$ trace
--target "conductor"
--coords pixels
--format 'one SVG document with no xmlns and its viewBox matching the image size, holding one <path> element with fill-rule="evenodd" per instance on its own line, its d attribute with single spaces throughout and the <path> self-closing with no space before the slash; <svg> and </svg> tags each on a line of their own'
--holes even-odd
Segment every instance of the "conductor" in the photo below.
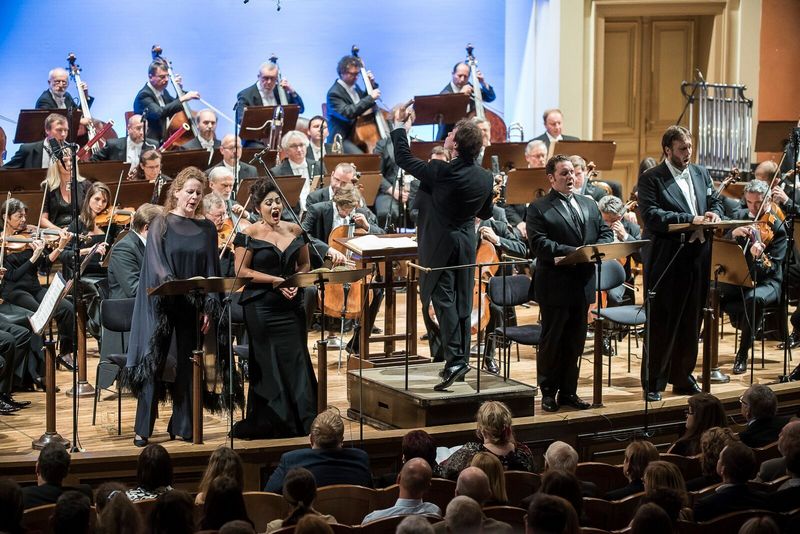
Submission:
<svg viewBox="0 0 800 534">
<path fill-rule="evenodd" d="M 445 147 L 458 154 L 449 162 L 434 160 L 426 162 L 412 156 L 403 124 L 411 119 L 409 111 L 402 106 L 394 110 L 395 129 L 391 132 L 396 164 L 421 181 L 415 202 L 419 210 L 418 221 L 418 250 L 419 262 L 423 267 L 436 268 L 475 263 L 477 246 L 474 220 L 476 216 L 488 220 L 492 215 L 492 177 L 490 172 L 476 165 L 476 158 L 482 147 L 482 132 L 476 124 L 467 119 L 459 121 L 445 141 Z M 470 326 L 474 269 L 451 269 L 420 274 L 420 293 L 423 310 L 427 310 L 431 302 L 438 319 L 445 366 L 435 390 L 441 392 L 468 373 Z M 435 335 L 435 329 L 428 328 L 429 336 Z M 425 312 L 426 326 L 429 319 Z"/>
</svg>

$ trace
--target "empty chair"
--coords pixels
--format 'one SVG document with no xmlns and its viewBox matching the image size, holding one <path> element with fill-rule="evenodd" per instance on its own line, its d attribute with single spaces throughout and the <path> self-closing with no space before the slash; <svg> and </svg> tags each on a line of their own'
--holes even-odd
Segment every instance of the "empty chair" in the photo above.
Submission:
<svg viewBox="0 0 800 534">
<path fill-rule="evenodd" d="M 130 331 L 135 299 L 129 298 L 125 299 L 106 299 L 102 301 L 100 314 L 101 324 L 106 334 L 110 335 L 119 336 L 122 352 L 105 355 L 101 355 L 97 366 L 92 425 L 96 424 L 97 405 L 101 390 L 108 390 L 113 383 L 117 382 L 117 398 L 118 410 L 117 417 L 118 435 L 121 435 L 121 388 L 118 380 L 121 370 L 125 368 L 127 360 L 126 352 L 127 346 L 125 334 Z"/>
<path fill-rule="evenodd" d="M 488 295 L 491 302 L 500 307 L 506 306 L 511 307 L 528 303 L 531 280 L 527 275 L 513 275 L 511 276 L 493 276 L 489 282 Z M 500 360 L 504 363 L 504 377 L 508 379 L 510 371 L 510 351 L 507 347 L 508 342 L 513 342 L 524 345 L 532 346 L 538 349 L 541 337 L 541 325 L 528 325 L 499 327 L 487 334 L 496 340 L 496 346 L 503 347 L 505 357 Z"/>
<path fill-rule="evenodd" d="M 541 484 L 541 475 L 525 471 L 512 470 L 504 472 L 508 503 L 513 506 L 522 506 L 522 500 L 528 497 L 537 491 Z"/>
</svg>

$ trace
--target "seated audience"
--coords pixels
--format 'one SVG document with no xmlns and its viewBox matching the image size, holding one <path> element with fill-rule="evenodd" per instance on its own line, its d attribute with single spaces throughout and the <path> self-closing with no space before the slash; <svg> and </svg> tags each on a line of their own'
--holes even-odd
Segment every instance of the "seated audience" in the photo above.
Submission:
<svg viewBox="0 0 800 534">
<path fill-rule="evenodd" d="M 506 488 L 504 471 L 502 465 L 497 457 L 491 453 L 483 452 L 479 452 L 472 459 L 471 466 L 481 469 L 488 477 L 491 493 L 490 498 L 482 505 L 489 506 L 508 505 L 508 498 Z"/>
<path fill-rule="evenodd" d="M 581 525 L 585 524 L 587 519 L 583 510 L 583 497 L 580 482 L 574 474 L 561 470 L 548 470 L 543 476 L 541 485 L 539 489 L 539 493 L 557 496 L 565 499 L 571 504 Z M 530 502 L 530 498 L 526 498 L 523 502 L 527 506 Z"/>
<path fill-rule="evenodd" d="M 333 531 L 330 525 L 321 517 L 312 515 L 306 515 L 299 520 L 297 526 L 295 527 L 294 534 L 333 534 Z"/>
<path fill-rule="evenodd" d="M 525 534 L 580 534 L 580 529 L 575 511 L 567 500 L 556 496 L 536 493 L 531 501 L 526 518 Z"/>
<path fill-rule="evenodd" d="M 674 531 L 668 515 L 661 507 L 653 503 L 646 503 L 638 508 L 631 523 L 631 534 L 672 534 Z"/>
<path fill-rule="evenodd" d="M 434 530 L 433 526 L 426 518 L 416 515 L 411 515 L 405 517 L 396 528 L 395 534 L 434 534 Z"/>
<path fill-rule="evenodd" d="M 735 442 L 728 445 L 722 450 L 716 470 L 722 479 L 722 483 L 715 492 L 697 501 L 694 505 L 694 519 L 699 522 L 711 520 L 715 517 L 740 510 L 755 509 L 765 509 L 768 505 L 766 495 L 748 488 L 747 482 L 755 475 L 757 466 L 755 455 L 750 447 L 742 443 Z"/>
<path fill-rule="evenodd" d="M 705 431 L 701 437 L 700 446 L 700 462 L 702 475 L 686 482 L 687 491 L 696 491 L 720 483 L 721 479 L 717 473 L 716 468 L 721 451 L 729 444 L 735 442 L 739 442 L 738 436 L 730 428 L 724 428 L 714 427 Z"/>
<path fill-rule="evenodd" d="M 399 496 L 394 506 L 384 509 L 376 510 L 370 513 L 363 519 L 362 524 L 390 517 L 405 515 L 430 515 L 441 516 L 441 510 L 436 504 L 422 501 L 424 494 L 430 488 L 432 473 L 430 466 L 423 458 L 413 458 L 404 464 L 397 479 L 399 487 Z"/>
<path fill-rule="evenodd" d="M 202 530 L 218 530 L 221 526 L 230 521 L 237 520 L 250 521 L 246 509 L 240 483 L 232 477 L 222 475 L 213 479 L 208 487 L 203 506 L 203 516 L 200 526 Z"/>
<path fill-rule="evenodd" d="M 576 473 L 578 461 L 578 453 L 573 447 L 566 443 L 561 441 L 555 441 L 549 446 L 544 455 L 545 465 L 545 471 L 554 470 L 561 470 L 572 474 Z M 587 481 L 579 481 L 581 486 L 582 495 L 585 497 L 598 497 L 600 492 L 595 483 Z"/>
<path fill-rule="evenodd" d="M 643 475 L 646 468 L 651 461 L 655 461 L 659 459 L 659 453 L 653 444 L 645 440 L 637 440 L 629 444 L 626 448 L 623 463 L 623 473 L 630 483 L 626 486 L 610 491 L 605 495 L 605 500 L 619 500 L 631 495 L 644 491 Z"/>
<path fill-rule="evenodd" d="M 244 478 L 243 465 L 240 456 L 233 449 L 223 446 L 216 449 L 211 455 L 206 469 L 199 485 L 197 494 L 195 500 L 195 504 L 200 505 L 204 503 L 205 495 L 212 481 L 216 478 L 222 476 L 227 476 L 233 478 L 236 482 L 241 492 L 244 488 Z"/>
<path fill-rule="evenodd" d="M 313 474 L 318 487 L 334 484 L 351 484 L 372 487 L 372 482 L 367 453 L 360 449 L 342 447 L 344 436 L 344 422 L 335 410 L 329 409 L 317 415 L 312 424 L 309 438 L 311 449 L 300 449 L 288 452 L 282 455 L 278 466 L 267 482 L 264 491 L 278 493 L 282 491 L 284 477 L 291 467 L 305 467 Z"/>
<path fill-rule="evenodd" d="M 686 425 L 684 434 L 669 448 L 668 453 L 690 456 L 697 455 L 700 451 L 700 440 L 703 432 L 712 427 L 727 427 L 727 417 L 721 402 L 714 396 L 709 393 L 698 393 L 691 396 L 688 400 L 688 407 L 686 411 Z"/>
<path fill-rule="evenodd" d="M 22 528 L 22 519 L 24 511 L 22 488 L 16 482 L 10 479 L 4 479 L 0 481 L 0 532 L 11 534 L 20 534 L 26 531 Z"/>
<path fill-rule="evenodd" d="M 158 444 L 149 444 L 140 453 L 137 464 L 137 487 L 126 491 L 127 497 L 133 502 L 149 499 L 154 499 L 172 490 L 173 472 L 170 456 L 164 447 Z"/>
<path fill-rule="evenodd" d="M 421 458 L 427 461 L 432 469 L 432 478 L 443 478 L 442 469 L 436 461 L 436 445 L 431 436 L 425 430 L 411 430 L 404 435 L 401 444 L 401 464 L 403 464 L 412 458 Z M 375 477 L 375 486 L 383 488 L 396 484 L 398 473 L 392 472 L 387 474 Z"/>
<path fill-rule="evenodd" d="M 226 522 L 219 530 L 219 534 L 256 534 L 254 528 L 252 524 L 246 521 L 238 520 Z"/>
<path fill-rule="evenodd" d="M 24 508 L 26 509 L 47 504 L 55 504 L 64 491 L 77 490 L 91 499 L 92 491 L 88 485 L 82 484 L 75 487 L 65 487 L 61 484 L 69 472 L 70 456 L 62 444 L 50 441 L 40 452 L 35 467 L 37 486 L 28 486 L 23 488 L 23 494 Z"/>
<path fill-rule="evenodd" d="M 90 519 L 91 503 L 89 497 L 82 493 L 74 490 L 67 490 L 58 497 L 51 520 L 52 532 L 55 534 L 88 534 L 90 527 Z"/>
<path fill-rule="evenodd" d="M 651 491 L 640 499 L 639 506 L 650 503 L 655 504 L 665 511 L 668 517 L 673 531 L 677 531 L 679 519 L 687 520 L 691 520 L 691 509 L 686 507 L 684 497 L 680 491 L 665 487 L 662 487 Z"/>
<path fill-rule="evenodd" d="M 781 531 L 775 521 L 769 516 L 753 517 L 745 522 L 738 531 L 739 534 L 779 534 Z"/>
<path fill-rule="evenodd" d="M 143 530 L 142 516 L 126 496 L 124 485 L 116 482 L 105 482 L 97 489 L 95 497 L 95 504 L 97 515 L 97 523 L 96 532 L 102 534 L 140 534 Z"/>
<path fill-rule="evenodd" d="M 791 478 L 785 482 L 779 487 L 777 492 L 770 496 L 770 502 L 774 511 L 787 512 L 800 507 L 800 442 L 796 440 L 786 442 L 784 449 L 784 455 L 786 470 Z"/>
<path fill-rule="evenodd" d="M 468 442 L 451 456 L 443 466 L 445 477 L 452 480 L 456 479 L 461 470 L 470 465 L 473 456 L 478 452 L 490 452 L 499 458 L 505 470 L 512 470 L 533 471 L 533 457 L 528 447 L 521 443 L 517 443 L 513 436 L 511 412 L 506 405 L 498 401 L 487 401 L 482 404 L 477 413 L 477 435 L 483 442 Z"/>
<path fill-rule="evenodd" d="M 741 412 L 747 421 L 747 429 L 740 432 L 739 437 L 742 443 L 752 448 L 763 447 L 776 441 L 783 426 L 788 422 L 788 418 L 777 415 L 777 398 L 772 390 L 768 386 L 761 384 L 752 384 L 740 398 Z"/>
<path fill-rule="evenodd" d="M 460 473 L 458 478 L 455 493 L 455 497 L 469 497 L 483 509 L 492 495 L 488 477 L 482 470 L 476 467 L 471 466 L 466 468 Z M 481 529 L 484 534 L 495 533 L 508 533 L 512 532 L 511 526 L 506 523 L 482 515 Z M 434 531 L 438 533 L 445 533 L 448 527 L 446 521 L 434 524 Z"/>
<path fill-rule="evenodd" d="M 474 500 L 469 497 L 463 496 L 458 496 L 451 500 L 446 509 L 445 520 L 446 532 L 453 534 L 482 534 L 482 529 L 483 513 L 479 504 Z"/>
<path fill-rule="evenodd" d="M 768 459 L 761 463 L 757 479 L 758 481 L 769 482 L 786 475 L 786 451 L 788 446 L 793 443 L 800 446 L 800 420 L 792 420 L 785 425 L 780 431 L 778 439 L 778 450 L 781 454 L 781 457 Z"/>
<path fill-rule="evenodd" d="M 318 515 L 328 523 L 336 523 L 335 516 L 319 514 L 313 507 L 313 502 L 316 497 L 317 489 L 314 477 L 310 471 L 304 468 L 293 468 L 287 474 L 283 486 L 283 496 L 290 507 L 290 513 L 286 518 L 273 520 L 267 524 L 266 530 L 267 534 L 281 528 L 296 525 L 303 516 L 310 515 Z"/>
<path fill-rule="evenodd" d="M 180 490 L 173 490 L 159 495 L 149 516 L 149 534 L 193 534 L 195 530 L 194 519 L 194 504 L 192 498 L 187 492 Z"/>
<path fill-rule="evenodd" d="M 688 508 L 689 501 L 684 478 L 681 472 L 675 464 L 661 460 L 657 460 L 649 463 L 644 473 L 644 482 L 645 496 L 651 496 L 655 491 L 666 488 L 675 491 L 679 496 L 681 508 L 679 512 L 679 519 L 691 520 L 691 509 Z"/>
</svg>

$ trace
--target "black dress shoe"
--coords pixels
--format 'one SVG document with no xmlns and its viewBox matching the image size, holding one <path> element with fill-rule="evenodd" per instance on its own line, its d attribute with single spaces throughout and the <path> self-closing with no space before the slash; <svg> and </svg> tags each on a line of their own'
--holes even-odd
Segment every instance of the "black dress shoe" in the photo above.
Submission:
<svg viewBox="0 0 800 534">
<path fill-rule="evenodd" d="M 658 402 L 662 400 L 662 396 L 660 392 L 656 391 L 652 392 L 646 392 L 645 395 L 645 400 L 648 402 Z"/>
<path fill-rule="evenodd" d="M 747 371 L 747 367 L 748 355 L 746 354 L 743 355 L 737 354 L 735 360 L 733 368 L 733 374 L 737 375 L 745 373 Z"/>
<path fill-rule="evenodd" d="M 541 405 L 542 409 L 546 412 L 557 412 L 559 409 L 559 405 L 556 400 L 554 396 L 543 396 L 542 398 Z"/>
<path fill-rule="evenodd" d="M 14 399 L 10 394 L 0 394 L 0 400 L 14 407 L 19 408 L 24 408 L 30 405 L 32 403 L 29 401 L 18 401 Z"/>
<path fill-rule="evenodd" d="M 70 371 L 75 371 L 75 367 L 71 354 L 59 354 L 56 358 L 56 362 L 64 367 Z"/>
<path fill-rule="evenodd" d="M 795 348 L 800 347 L 800 335 L 797 331 L 793 331 L 789 337 L 789 344 L 790 348 Z M 780 343 L 776 348 L 783 349 L 784 347 L 784 343 Z"/>
<path fill-rule="evenodd" d="M 606 337 L 604 336 L 602 344 L 602 354 L 606 356 L 615 356 L 616 352 L 613 346 L 612 341 L 610 337 Z"/>
<path fill-rule="evenodd" d="M 434 391 L 441 391 L 445 390 L 457 380 L 465 376 L 469 370 L 469 364 L 462 362 L 444 369 L 441 382 L 434 387 Z"/>
<path fill-rule="evenodd" d="M 590 403 L 583 400 L 576 394 L 570 394 L 572 395 L 559 396 L 557 403 L 562 406 L 570 406 L 579 410 L 585 410 L 591 407 Z"/>
<path fill-rule="evenodd" d="M 134 445 L 137 447 L 143 447 L 147 446 L 148 442 L 148 438 L 145 438 L 135 437 L 133 441 Z"/>
<path fill-rule="evenodd" d="M 484 356 L 483 363 L 485 370 L 489 373 L 497 375 L 500 371 L 497 363 L 493 356 Z"/>
<path fill-rule="evenodd" d="M 693 376 L 689 375 L 687 378 L 687 385 L 682 387 L 677 386 L 673 386 L 673 393 L 681 395 L 692 395 L 703 392 L 696 380 Z"/>
<path fill-rule="evenodd" d="M 19 411 L 20 408 L 11 405 L 1 400 L 0 401 L 0 415 L 8 415 L 13 413 Z"/>
</svg>

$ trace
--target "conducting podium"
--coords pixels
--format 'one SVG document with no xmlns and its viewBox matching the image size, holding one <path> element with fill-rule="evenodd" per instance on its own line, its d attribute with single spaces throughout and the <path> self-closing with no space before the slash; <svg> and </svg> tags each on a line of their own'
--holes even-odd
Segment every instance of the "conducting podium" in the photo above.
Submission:
<svg viewBox="0 0 800 534">
<path fill-rule="evenodd" d="M 227 278 L 217 277 L 195 277 L 183 280 L 173 280 L 165 282 L 155 288 L 148 288 L 148 296 L 180 296 L 193 295 L 195 304 L 195 320 L 197 328 L 197 348 L 192 353 L 193 374 L 192 379 L 192 396 L 193 444 L 203 444 L 202 413 L 202 387 L 204 363 L 204 336 L 202 332 L 204 299 L 206 295 L 214 293 L 231 293 L 242 287 L 252 279 L 248 277 L 231 277 Z"/>
<path fill-rule="evenodd" d="M 631 241 L 584 245 L 578 248 L 570 254 L 562 258 L 557 259 L 555 263 L 557 267 L 575 265 L 583 263 L 594 263 L 596 267 L 595 279 L 596 285 L 596 305 L 595 318 L 593 322 L 594 330 L 593 398 L 593 407 L 602 407 L 602 376 L 603 320 L 600 314 L 602 307 L 601 292 L 612 288 L 603 286 L 602 268 L 604 259 L 614 259 L 623 258 L 639 250 L 648 240 Z"/>
</svg>

